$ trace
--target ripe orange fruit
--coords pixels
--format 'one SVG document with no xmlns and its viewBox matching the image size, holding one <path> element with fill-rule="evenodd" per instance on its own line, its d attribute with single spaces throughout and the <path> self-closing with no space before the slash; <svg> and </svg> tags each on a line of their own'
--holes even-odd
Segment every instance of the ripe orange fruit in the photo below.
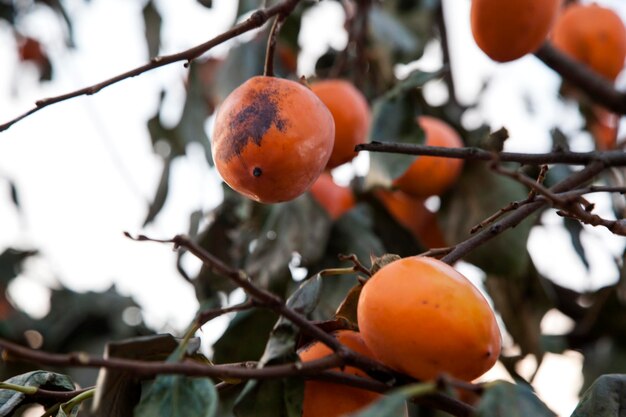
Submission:
<svg viewBox="0 0 626 417">
<path fill-rule="evenodd" d="M 604 108 L 599 106 L 594 106 L 592 109 L 592 113 L 587 120 L 588 128 L 594 140 L 597 149 L 603 151 L 615 149 L 617 141 L 617 137 L 619 125 L 620 116 L 611 112 Z"/>
<path fill-rule="evenodd" d="M 481 375 L 491 368 L 497 360 L 501 349 L 501 337 L 493 311 L 478 289 L 466 278 L 450 266 L 434 258 L 422 257 L 407 257 L 385 265 L 365 283 L 359 299 L 357 313 L 360 332 L 367 345 L 378 359 L 392 368 L 421 380 L 432 380 L 442 373 L 447 373 L 457 378 L 470 381 Z"/>
<path fill-rule="evenodd" d="M 354 150 L 355 145 L 366 142 L 370 121 L 370 112 L 368 103 L 362 93 L 347 81 L 338 79 L 329 79 L 313 83 L 311 89 L 329 109 L 333 116 L 335 123 L 335 143 L 327 168 L 331 169 L 352 160 L 358 154 Z"/>
<path fill-rule="evenodd" d="M 380 394 L 349 386 L 321 381 L 307 380 L 305 385 L 302 417 L 337 417 L 354 412 L 368 405 L 372 402 L 380 398 Z M 359 333 L 349 330 L 339 330 L 333 334 L 340 342 L 356 352 L 373 358 L 372 354 Z M 304 362 L 322 358 L 331 354 L 332 350 L 320 342 L 315 342 L 299 351 L 300 360 Z M 342 371 L 350 374 L 364 377 L 368 376 L 364 372 L 356 368 L 347 366 Z"/>
<path fill-rule="evenodd" d="M 480 49 L 493 60 L 500 62 L 512 61 L 534 51 L 539 48 L 546 38 L 557 16 L 562 0 L 472 0 L 471 7 L 471 29 L 475 40 Z"/>
<path fill-rule="evenodd" d="M 355 206 L 355 200 L 353 192 L 350 188 L 338 185 L 334 182 L 331 174 L 327 172 L 323 172 L 314 183 L 310 190 L 313 197 L 326 211 L 333 220 L 335 220 Z"/>
<path fill-rule="evenodd" d="M 233 91 L 224 101 L 217 112 L 212 141 L 212 152 L 217 170 L 228 185 L 245 196 L 262 203 L 273 203 L 291 200 L 306 191 L 318 177 L 328 162 L 334 143 L 334 122 L 330 112 L 311 90 L 296 82 L 272 77 L 258 76 L 250 79 Z"/>
<path fill-rule="evenodd" d="M 552 39 L 554 46 L 575 59 L 583 63 L 598 73 L 611 80 L 615 80 L 623 68 L 626 55 L 626 30 L 620 17 L 610 9 L 594 4 L 583 5 L 574 3 L 568 6 L 558 18 L 553 29 Z"/>
<path fill-rule="evenodd" d="M 462 169 L 463 159 L 446 158 L 429 156 L 418 156 L 415 160 L 401 176 L 394 180 L 393 185 L 403 191 L 415 197 L 428 197 L 432 195 L 440 195 L 448 189 L 457 179 Z M 462 147 L 463 143 L 457 132 L 445 122 L 429 116 L 420 116 L 417 121 L 425 133 L 425 145 L 455 148 Z"/>
<path fill-rule="evenodd" d="M 437 221 L 436 214 L 430 211 L 424 204 L 424 199 L 413 197 L 399 190 L 391 191 L 383 189 L 379 189 L 374 193 L 385 207 L 389 214 L 401 225 L 411 232 L 420 243 L 428 248 L 438 248 L 447 246 L 441 230 Z"/>
</svg>

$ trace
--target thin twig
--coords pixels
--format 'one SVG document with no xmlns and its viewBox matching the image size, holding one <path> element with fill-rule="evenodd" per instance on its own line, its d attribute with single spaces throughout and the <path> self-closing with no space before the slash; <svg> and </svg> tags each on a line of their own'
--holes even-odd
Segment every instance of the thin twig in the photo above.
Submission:
<svg viewBox="0 0 626 417">
<path fill-rule="evenodd" d="M 398 374 L 379 362 L 358 353 L 348 348 L 331 335 L 322 330 L 304 316 L 287 306 L 281 298 L 270 292 L 255 285 L 250 278 L 244 271 L 232 268 L 227 265 L 193 241 L 184 236 L 179 235 L 167 240 L 152 239 L 142 235 L 134 238 L 127 233 L 124 233 L 130 238 L 141 241 L 151 241 L 163 243 L 173 243 L 176 248 L 181 247 L 185 248 L 215 272 L 230 279 L 256 301 L 262 305 L 273 310 L 288 319 L 301 329 L 306 334 L 322 342 L 342 357 L 346 363 L 357 367 L 361 369 L 374 372 L 380 375 L 384 375 L 393 380 Z"/>
<path fill-rule="evenodd" d="M 546 199 L 537 199 L 514 210 L 502 219 L 496 222 L 486 229 L 473 235 L 464 241 L 456 245 L 453 250 L 440 260 L 451 265 L 479 246 L 497 236 L 506 230 L 515 226 L 546 204 Z M 605 169 L 607 165 L 602 161 L 595 161 L 583 169 L 574 173 L 562 181 L 550 188 L 550 192 L 554 194 L 571 190 L 587 182 Z"/>
<path fill-rule="evenodd" d="M 40 100 L 35 103 L 35 107 L 0 126 L 0 132 L 4 131 L 19 121 L 48 106 L 73 98 L 85 95 L 92 95 L 111 85 L 126 79 L 137 76 L 151 70 L 177 62 L 186 61 L 186 65 L 214 47 L 251 30 L 261 27 L 273 16 L 291 11 L 300 0 L 285 0 L 273 6 L 255 11 L 249 18 L 210 40 L 194 47 L 174 54 L 155 57 L 145 64 L 93 85 L 64 94 Z"/>
</svg>

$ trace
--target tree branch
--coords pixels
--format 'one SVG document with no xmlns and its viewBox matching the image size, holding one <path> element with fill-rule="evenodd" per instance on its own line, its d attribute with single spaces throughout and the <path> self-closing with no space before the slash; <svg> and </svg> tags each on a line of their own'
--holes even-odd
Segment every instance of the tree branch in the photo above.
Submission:
<svg viewBox="0 0 626 417">
<path fill-rule="evenodd" d="M 301 363 L 296 363 L 268 366 L 263 368 L 249 367 L 247 365 L 229 364 L 209 366 L 195 362 L 188 361 L 175 363 L 169 362 L 135 360 L 119 358 L 107 358 L 92 356 L 82 352 L 77 352 L 66 354 L 51 353 L 24 347 L 0 338 L 0 348 L 4 349 L 3 356 L 4 360 L 21 360 L 43 365 L 65 367 L 101 368 L 124 370 L 140 376 L 152 376 L 164 374 L 177 374 L 191 376 L 200 376 L 224 379 L 268 379 L 299 375 L 310 375 L 328 369 L 344 365 L 345 361 L 340 355 L 334 354 L 318 359 Z"/>
<path fill-rule="evenodd" d="M 621 114 L 626 114 L 626 94 L 615 89 L 614 85 L 608 80 L 603 77 L 583 64 L 573 59 L 556 49 L 549 42 L 545 42 L 534 54 L 549 67 L 558 73 L 565 80 L 574 85 L 584 92 L 593 100 L 616 113 Z"/>
<path fill-rule="evenodd" d="M 379 362 L 352 350 L 343 345 L 335 338 L 321 329 L 298 312 L 288 307 L 281 298 L 270 292 L 255 285 L 250 278 L 244 271 L 232 268 L 185 236 L 179 235 L 171 239 L 163 240 L 152 239 L 141 235 L 135 238 L 126 233 L 129 238 L 140 241 L 150 241 L 164 243 L 173 243 L 176 248 L 182 247 L 186 249 L 217 273 L 230 279 L 258 303 L 271 309 L 290 320 L 306 334 L 323 343 L 329 347 L 343 358 L 346 364 L 352 365 L 369 372 L 373 372 L 381 377 L 385 376 L 389 381 L 402 376 Z"/>
<path fill-rule="evenodd" d="M 606 166 L 626 166 L 626 152 L 620 150 L 585 152 L 557 151 L 546 153 L 525 153 L 503 152 L 496 153 L 475 147 L 451 148 L 391 142 L 380 142 L 374 141 L 369 143 L 361 144 L 355 146 L 356 153 L 362 151 L 391 153 L 413 155 L 423 155 L 470 160 L 513 162 L 532 165 L 555 164 L 586 165 L 597 160 L 602 160 Z"/>
<path fill-rule="evenodd" d="M 85 95 L 92 95 L 100 91 L 104 88 L 126 79 L 134 77 L 151 70 L 177 62 L 184 61 L 189 63 L 214 47 L 251 30 L 261 27 L 273 16 L 281 14 L 288 14 L 300 0 L 285 0 L 273 6 L 255 11 L 248 19 L 234 26 L 229 30 L 206 42 L 181 52 L 169 55 L 155 57 L 145 64 L 93 85 L 61 95 L 40 100 L 35 103 L 35 107 L 15 118 L 5 123 L 0 125 L 0 132 L 6 130 L 17 122 L 46 107 L 69 99 Z"/>
<path fill-rule="evenodd" d="M 473 235 L 464 241 L 454 246 L 452 250 L 440 259 L 445 263 L 452 264 L 464 257 L 467 253 L 510 228 L 514 227 L 533 213 L 542 207 L 547 203 L 547 199 L 536 199 L 536 200 L 523 205 L 512 211 L 499 221 L 494 223 L 489 227 Z M 604 170 L 607 167 L 603 161 L 595 161 L 580 171 L 574 173 L 549 189 L 553 193 L 559 193 L 571 190 L 585 183 Z"/>
</svg>

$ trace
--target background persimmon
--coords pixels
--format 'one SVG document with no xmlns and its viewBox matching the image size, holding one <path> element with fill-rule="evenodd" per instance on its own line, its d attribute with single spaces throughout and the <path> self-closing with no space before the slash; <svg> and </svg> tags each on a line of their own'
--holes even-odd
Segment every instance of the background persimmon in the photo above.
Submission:
<svg viewBox="0 0 626 417">
<path fill-rule="evenodd" d="M 473 0 L 471 4 L 471 29 L 476 43 L 485 54 L 495 61 L 504 62 L 515 60 L 538 49 L 547 37 L 558 13 L 562 0 Z"/>
<path fill-rule="evenodd" d="M 469 381 L 475 379 L 491 368 L 497 360 L 501 349 L 501 337 L 494 313 L 486 300 L 479 291 L 469 280 L 450 266 L 434 258 L 422 257 L 407 257 L 383 266 L 364 285 L 358 303 L 358 321 L 360 332 L 368 347 L 380 361 L 397 370 L 422 380 L 434 379 L 441 373 L 447 373 L 455 377 Z"/>
<path fill-rule="evenodd" d="M 415 197 L 427 197 L 444 193 L 457 179 L 462 169 L 463 159 L 445 158 L 426 156 L 418 156 L 415 160 L 402 175 L 394 180 L 393 185 L 403 191 Z M 444 121 L 428 116 L 419 116 L 418 122 L 425 134 L 425 145 L 455 148 L 463 146 L 463 142 L 457 132 Z"/>
<path fill-rule="evenodd" d="M 620 17 L 613 10 L 594 4 L 581 4 L 573 3 L 567 7 L 557 19 L 553 29 L 552 40 L 554 46 L 608 79 L 615 80 L 623 68 L 626 55 L 626 29 Z"/>
<path fill-rule="evenodd" d="M 217 113 L 212 141 L 212 153 L 216 167 L 226 183 L 235 190 L 254 200 L 265 203 L 273 203 L 291 200 L 306 191 L 322 172 L 330 157 L 334 141 L 334 122 L 330 112 L 311 90 L 296 82 L 273 77 L 257 76 L 250 79 L 237 88 L 224 100 Z"/>
<path fill-rule="evenodd" d="M 316 82 L 311 84 L 311 89 L 324 103 L 332 113 L 335 123 L 335 142 L 331 156 L 326 168 L 331 169 L 351 160 L 358 155 L 354 150 L 355 145 L 366 142 L 370 121 L 370 109 L 365 97 L 354 85 L 347 81 L 338 79 L 329 79 Z"/>
<path fill-rule="evenodd" d="M 322 172 L 309 191 L 313 197 L 325 210 L 334 221 L 355 206 L 355 198 L 352 190 L 348 187 L 341 186 L 335 183 L 330 172 Z"/>
<path fill-rule="evenodd" d="M 354 412 L 368 405 L 379 398 L 380 394 L 357 388 L 344 385 L 330 383 L 322 381 L 307 380 L 305 386 L 302 417 L 337 417 Z M 341 330 L 334 333 L 335 337 L 343 344 L 355 351 L 369 357 L 374 357 L 358 332 L 347 330 Z M 302 349 L 299 353 L 300 359 L 305 362 L 321 358 L 331 354 L 332 350 L 322 343 L 317 341 Z M 356 368 L 348 366 L 342 370 L 349 374 L 365 377 L 367 376 L 364 372 Z"/>
<path fill-rule="evenodd" d="M 437 220 L 436 214 L 430 211 L 425 205 L 424 199 L 413 197 L 399 190 L 392 191 L 383 189 L 375 190 L 376 199 L 380 200 L 390 215 L 401 225 L 410 231 L 413 235 L 420 243 L 428 248 L 434 248 L 447 246 Z"/>
</svg>

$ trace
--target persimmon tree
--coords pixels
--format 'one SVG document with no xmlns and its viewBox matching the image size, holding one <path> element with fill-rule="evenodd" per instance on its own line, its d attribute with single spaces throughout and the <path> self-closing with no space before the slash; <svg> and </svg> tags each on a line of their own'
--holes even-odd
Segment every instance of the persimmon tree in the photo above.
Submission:
<svg viewBox="0 0 626 417">
<path fill-rule="evenodd" d="M 624 397 L 626 347 L 623 338 L 626 313 L 623 296 L 625 254 L 614 261 L 621 275 L 615 283 L 587 294 L 557 284 L 537 270 L 527 248 L 531 228 L 541 222 L 541 213 L 554 212 L 560 216 L 580 259 L 587 262 L 580 236 L 593 227 L 607 228 L 615 236 L 626 236 L 624 170 L 626 155 L 614 124 L 607 129 L 612 140 L 599 142 L 593 152 L 570 151 L 568 137 L 555 127 L 551 152 L 542 153 L 506 152 L 507 130 L 498 126 L 465 127 L 461 117 L 476 108 L 458 101 L 441 1 L 342 0 L 348 40 L 344 50 L 330 50 L 317 61 L 314 79 L 346 79 L 366 97 L 372 113 L 367 141 L 356 145 L 355 152 L 369 154 L 368 172 L 352 177 L 346 206 L 326 211 L 322 188 L 277 205 L 254 202 L 223 184 L 223 200 L 215 209 L 201 214 L 205 225 L 196 219 L 191 228 L 175 236 L 146 236 L 141 229 L 122 231 L 138 245 L 171 245 L 177 250 L 181 284 L 194 286 L 201 308 L 184 333 L 155 335 L 143 326 L 121 326 L 120 310 L 134 303 L 113 293 L 78 295 L 59 290 L 52 305 L 72 305 L 93 319 L 67 325 L 64 342 L 39 344 L 36 337 L 48 338 L 60 318 L 73 315 L 71 308 L 36 321 L 11 306 L 3 296 L 7 285 L 33 251 L 6 250 L 0 257 L 3 381 L 0 385 L 0 415 L 14 415 L 33 402 L 45 406 L 45 416 L 301 416 L 306 380 L 351 386 L 384 395 L 353 416 L 396 416 L 405 406 L 409 416 L 444 415 L 464 416 L 555 415 L 533 392 L 532 383 L 517 372 L 517 364 L 532 355 L 540 368 L 544 354 L 576 350 L 584 355 L 584 392 L 573 417 L 619 415 Z M 443 373 L 430 381 L 420 381 L 344 345 L 331 335 L 336 330 L 358 330 L 357 309 L 360 289 L 378 268 L 398 257 L 429 256 L 453 266 L 463 260 L 484 271 L 484 287 L 515 349 L 503 349 L 499 359 L 515 382 L 462 380 Z M 178 126 L 164 126 L 158 113 L 145 122 L 154 146 L 169 145 L 161 180 L 146 214 L 144 226 L 154 220 L 167 199 L 171 163 L 186 153 L 190 143 L 201 144 L 211 165 L 211 133 L 204 125 L 231 91 L 256 75 L 272 76 L 302 81 L 297 66 L 299 32 L 307 11 L 317 3 L 295 0 L 239 1 L 238 22 L 225 32 L 194 47 L 169 55 L 159 55 L 160 16 L 152 0 L 145 3 L 146 39 L 152 58 L 142 65 L 83 88 L 37 101 L 31 109 L 0 122 L 0 136 L 17 123 L 30 123 L 30 115 L 79 96 L 94 95 L 115 83 L 132 83 L 134 77 L 170 64 L 186 66 L 186 99 Z M 626 113 L 626 95 L 608 79 L 554 47 L 548 38 L 533 54 L 563 78 L 562 99 L 577 104 L 587 123 L 584 128 L 597 138 L 598 109 L 617 118 Z M 420 198 L 403 207 L 404 198 L 380 197 L 395 191 L 394 182 L 418 157 L 461 159 L 464 165 L 455 183 L 439 195 L 440 207 L 431 211 Z M 451 148 L 425 145 L 425 133 L 417 122 L 419 115 L 440 119 L 457 132 L 464 146 Z M 43 82 L 54 76 L 54 67 L 40 43 L 15 29 L 20 59 L 36 63 Z M 440 45 L 444 64 L 435 72 L 414 71 L 400 78 L 394 66 L 420 59 L 428 42 Z M 199 353 L 200 329 L 215 318 L 233 314 L 225 333 L 211 346 L 211 358 Z M 546 313 L 554 308 L 573 320 L 573 329 L 565 335 L 542 334 L 540 324 Z M 435 106 L 424 96 L 424 85 L 442 79 L 449 99 Z M 586 196 L 602 192 L 612 197 L 614 216 L 600 216 Z M 301 362 L 296 351 L 311 342 L 324 343 L 332 354 Z M 101 344 L 103 356 L 72 350 L 71 339 L 87 337 Z M 29 10 L 14 1 L 0 5 L 0 18 L 10 24 Z M 40 2 L 57 13 L 68 26 L 67 48 L 72 48 L 71 23 L 62 2 Z M 98 379 L 79 387 L 72 373 L 81 368 L 98 369 Z M 210 50 L 232 39 L 240 39 L 222 60 L 209 56 Z M 182 264 L 185 257 L 199 258 L 204 267 L 191 277 Z M 231 305 L 225 296 L 239 289 L 246 293 L 245 301 Z M 306 280 L 298 279 L 293 267 L 306 271 Z M 12 187 L 13 201 L 18 204 L 18 190 Z M 338 372 L 347 366 L 358 372 Z M 210 9 L 212 1 L 199 1 Z"/>
</svg>

